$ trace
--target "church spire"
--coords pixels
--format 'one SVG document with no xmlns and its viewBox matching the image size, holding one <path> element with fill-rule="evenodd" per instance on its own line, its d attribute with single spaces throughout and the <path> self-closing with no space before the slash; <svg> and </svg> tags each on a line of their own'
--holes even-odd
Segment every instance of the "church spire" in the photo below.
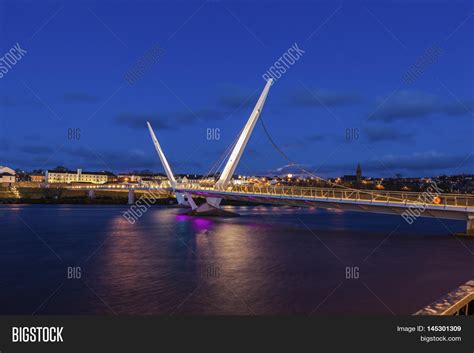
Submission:
<svg viewBox="0 0 474 353">
<path fill-rule="evenodd" d="M 356 171 L 356 181 L 357 183 L 361 183 L 362 179 L 362 173 L 360 163 L 358 163 Z"/>
</svg>

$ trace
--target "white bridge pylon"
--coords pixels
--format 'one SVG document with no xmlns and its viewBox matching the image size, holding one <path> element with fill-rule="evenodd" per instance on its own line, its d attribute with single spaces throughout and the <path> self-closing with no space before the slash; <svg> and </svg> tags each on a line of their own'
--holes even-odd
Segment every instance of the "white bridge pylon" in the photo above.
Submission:
<svg viewBox="0 0 474 353">
<path fill-rule="evenodd" d="M 177 185 L 177 181 L 176 180 L 169 164 L 156 137 L 156 136 L 149 122 L 146 122 L 157 153 L 163 165 L 166 174 L 169 180 L 171 186 L 174 191 Z M 192 209 L 196 209 L 197 207 L 190 195 L 186 195 L 187 201 L 185 199 L 185 194 L 177 192 L 175 192 L 176 198 L 179 205 L 187 206 L 191 206 Z"/>
<path fill-rule="evenodd" d="M 269 78 L 249 118 L 240 135 L 220 176 L 214 187 L 219 190 L 224 190 L 230 182 L 255 126 L 262 111 L 273 80 Z M 192 214 L 212 215 L 227 214 L 232 214 L 223 210 L 219 206 L 222 198 L 211 197 L 207 197 L 205 203 L 197 207 L 190 194 L 183 194 L 175 191 L 176 197 L 179 204 L 191 206 L 192 210 Z M 173 190 L 176 190 L 177 183 L 166 158 L 157 139 L 149 122 L 147 123 L 150 133 L 157 152 L 162 163 Z M 186 196 L 188 202 L 184 201 Z"/>
<path fill-rule="evenodd" d="M 262 111 L 270 88 L 274 80 L 268 79 L 266 84 L 251 114 L 238 139 L 226 164 L 220 177 L 215 186 L 216 189 L 220 190 L 224 190 L 229 183 L 238 164 L 258 119 Z M 197 210 L 198 214 L 201 211 L 209 212 L 209 206 L 216 208 L 218 208 L 222 199 L 220 198 L 206 198 L 206 204 L 201 205 Z"/>
<path fill-rule="evenodd" d="M 262 111 L 270 88 L 272 84 L 272 79 L 269 79 L 266 84 L 244 128 L 241 133 L 239 138 L 219 179 L 216 184 L 216 189 L 225 189 L 232 177 L 243 153 L 251 134 Z"/>
</svg>

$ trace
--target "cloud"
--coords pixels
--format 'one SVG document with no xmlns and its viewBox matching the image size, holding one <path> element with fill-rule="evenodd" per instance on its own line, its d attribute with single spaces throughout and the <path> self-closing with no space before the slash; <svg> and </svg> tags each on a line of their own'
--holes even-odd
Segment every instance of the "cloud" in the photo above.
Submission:
<svg viewBox="0 0 474 353">
<path fill-rule="evenodd" d="M 229 116 L 226 112 L 208 108 L 203 108 L 201 109 L 192 111 L 174 112 L 155 114 L 141 114 L 123 113 L 116 116 L 115 121 L 119 124 L 136 129 L 141 129 L 146 128 L 146 122 L 149 121 L 155 129 L 174 129 L 178 128 L 180 124 L 189 124 L 198 122 L 218 120 L 222 120 Z"/>
<path fill-rule="evenodd" d="M 22 107 L 37 107 L 42 105 L 42 103 L 36 100 L 31 100 L 22 96 L 18 97 L 14 97 L 3 95 L 1 96 L 0 97 L 0 106 L 7 107 L 5 108 Z"/>
<path fill-rule="evenodd" d="M 34 144 L 32 145 L 26 145 L 18 147 L 17 150 L 22 152 L 24 153 L 36 155 L 36 154 L 45 153 L 53 153 L 54 149 L 49 145 L 43 144 Z"/>
<path fill-rule="evenodd" d="M 251 106 L 252 102 L 246 101 L 246 98 L 242 96 L 232 96 L 228 95 L 226 96 L 222 96 L 218 98 L 218 102 L 221 106 L 232 109 L 236 109 Z"/>
<path fill-rule="evenodd" d="M 50 149 L 39 146 L 20 146 L 19 149 L 28 153 L 21 156 L 11 157 L 6 158 L 4 164 L 25 168 L 28 170 L 39 169 L 50 169 L 60 165 L 74 170 L 78 168 L 94 171 L 108 170 L 116 173 L 137 170 L 150 169 L 158 172 L 164 170 L 157 155 L 151 152 L 146 152 L 140 149 L 134 149 L 119 151 L 106 150 L 92 146 L 71 147 L 67 146 L 61 147 L 55 146 Z M 202 166 L 199 162 L 193 161 L 180 161 L 172 160 L 170 163 L 174 172 L 198 172 Z"/>
<path fill-rule="evenodd" d="M 391 127 L 385 126 L 367 126 L 364 130 L 366 135 L 369 142 L 393 141 L 407 141 L 411 140 L 416 135 L 412 132 L 404 132 L 400 130 L 400 128 Z"/>
<path fill-rule="evenodd" d="M 24 134 L 24 139 L 27 140 L 32 140 L 37 141 L 41 139 L 42 137 L 42 135 L 38 133 L 36 133 L 32 132 L 34 133 L 29 133 L 25 135 Z"/>
<path fill-rule="evenodd" d="M 82 103 L 80 102 L 89 103 L 93 103 L 98 101 L 99 99 L 97 96 L 91 95 L 87 93 L 79 92 L 66 92 L 63 97 L 63 101 L 67 103 Z"/>
<path fill-rule="evenodd" d="M 473 164 L 474 160 L 473 156 L 467 159 L 465 155 L 449 155 L 432 151 L 415 153 L 408 155 L 386 155 L 380 158 L 380 161 L 369 161 L 367 164 L 366 169 L 376 171 L 382 171 L 387 169 L 394 170 L 402 170 L 410 172 L 419 171 L 435 171 L 446 170 L 453 174 L 456 168 L 464 166 L 469 166 Z"/>
<path fill-rule="evenodd" d="M 4 138 L 0 138 L 0 150 L 5 151 L 9 151 L 11 146 L 10 142 L 6 139 Z"/>
<path fill-rule="evenodd" d="M 221 107 L 226 110 L 232 111 L 239 110 L 245 108 L 253 108 L 257 100 L 259 93 L 260 88 L 256 88 L 250 89 L 246 87 L 240 86 L 230 83 L 224 83 L 219 89 L 220 95 L 217 99 L 217 105 Z"/>
<path fill-rule="evenodd" d="M 399 92 L 384 103 L 379 101 L 380 108 L 373 113 L 371 117 L 376 120 L 387 122 L 391 122 L 397 120 L 417 119 L 426 117 L 435 114 L 442 114 L 450 116 L 459 116 L 469 114 L 474 106 L 473 101 L 468 101 L 462 102 L 458 101 L 448 102 L 441 97 L 420 92 L 410 91 L 403 90 Z"/>
<path fill-rule="evenodd" d="M 278 144 L 280 148 L 282 148 L 284 151 L 292 149 L 299 149 L 304 148 L 308 146 L 309 145 L 300 139 L 289 139 L 289 140 L 280 144 Z"/>
<path fill-rule="evenodd" d="M 252 94 L 236 93 L 228 93 L 219 97 L 218 100 L 218 104 L 223 107 L 228 109 L 235 110 L 246 108 L 250 108 L 254 106 L 256 102 L 256 91 Z"/>
<path fill-rule="evenodd" d="M 356 93 L 321 90 L 312 89 L 311 91 L 304 89 L 300 89 L 288 97 L 288 105 L 295 107 L 303 107 L 307 108 L 312 107 L 333 107 L 353 105 L 361 102 L 362 98 Z"/>
<path fill-rule="evenodd" d="M 95 171 L 106 170 L 117 172 L 136 169 L 148 169 L 153 168 L 157 169 L 160 165 L 159 160 L 152 154 L 147 155 L 138 151 L 124 151 L 116 152 L 99 149 L 92 147 L 77 147 L 71 148 L 65 147 L 54 153 L 38 152 L 27 158 L 18 158 L 9 162 L 13 165 L 20 166 L 29 169 L 50 169 L 60 165 L 74 170 L 78 168 Z"/>
<path fill-rule="evenodd" d="M 313 134 L 301 138 L 291 137 L 286 137 L 282 142 L 277 145 L 284 150 L 293 149 L 301 149 L 309 147 L 313 142 L 318 142 L 326 140 L 326 136 L 321 134 Z"/>
<path fill-rule="evenodd" d="M 301 169 L 296 167 L 291 164 L 287 164 L 280 167 L 275 170 L 276 173 L 286 173 L 290 171 L 297 171 L 301 172 Z"/>
<path fill-rule="evenodd" d="M 407 155 L 387 155 L 372 159 L 360 161 L 364 176 L 370 174 L 374 176 L 379 176 L 384 175 L 393 176 L 397 173 L 406 174 L 412 176 L 433 176 L 442 173 L 450 174 L 459 173 L 474 166 L 474 155 L 467 155 L 463 154 L 451 155 L 440 153 L 433 151 L 429 151 L 421 153 L 415 153 Z M 356 169 L 357 161 L 353 163 L 326 163 L 318 166 L 300 165 L 305 169 L 319 176 L 327 175 L 336 176 L 347 174 L 354 174 Z M 280 175 L 289 173 L 296 174 L 304 174 L 299 166 L 289 165 L 285 165 L 276 169 L 261 173 L 271 175 Z"/>
<path fill-rule="evenodd" d="M 130 128 L 137 129 L 145 129 L 147 120 L 154 128 L 161 130 L 166 129 L 172 129 L 172 126 L 166 121 L 157 117 L 157 115 L 151 114 L 139 114 L 123 113 L 116 116 L 115 121 L 119 124 Z"/>
<path fill-rule="evenodd" d="M 171 160 L 170 163 L 174 173 L 185 173 L 190 174 L 194 171 L 196 171 L 202 169 L 203 165 L 199 162 L 193 161 L 185 161 Z M 160 165 L 159 169 L 162 169 L 161 164 Z M 195 172 L 198 174 L 200 173 Z M 157 164 L 154 165 L 157 166 Z"/>
<path fill-rule="evenodd" d="M 181 112 L 177 112 L 164 114 L 164 117 L 169 121 L 176 123 L 193 123 L 197 122 L 217 120 L 221 120 L 228 116 L 228 114 L 222 111 L 217 110 L 209 108 L 202 108 L 202 109 L 190 111 Z"/>
<path fill-rule="evenodd" d="M 308 136 L 307 136 L 304 138 L 308 141 L 309 141 L 313 142 L 326 140 L 327 136 L 322 134 L 313 134 Z"/>
</svg>

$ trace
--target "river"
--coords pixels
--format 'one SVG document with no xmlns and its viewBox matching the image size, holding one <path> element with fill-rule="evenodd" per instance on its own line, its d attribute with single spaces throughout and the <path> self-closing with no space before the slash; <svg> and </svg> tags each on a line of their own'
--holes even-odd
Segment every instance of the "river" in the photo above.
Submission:
<svg viewBox="0 0 474 353">
<path fill-rule="evenodd" d="M 473 255 L 474 239 L 454 237 L 451 232 L 464 231 L 464 222 L 421 218 L 410 226 L 399 216 L 329 210 L 263 206 L 225 207 L 242 215 L 235 218 L 195 218 L 182 215 L 182 209 L 157 206 L 151 208 L 132 225 L 122 215 L 127 206 L 53 205 L 0 205 L 0 314 L 211 315 L 320 315 L 411 314 L 474 277 Z"/>
</svg>

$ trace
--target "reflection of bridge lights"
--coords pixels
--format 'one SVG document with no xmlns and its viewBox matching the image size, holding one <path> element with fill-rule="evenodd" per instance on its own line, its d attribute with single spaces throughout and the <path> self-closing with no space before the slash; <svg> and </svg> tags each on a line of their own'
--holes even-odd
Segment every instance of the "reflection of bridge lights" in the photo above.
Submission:
<svg viewBox="0 0 474 353">
<path fill-rule="evenodd" d="M 184 214 L 180 214 L 175 217 L 177 221 L 182 222 L 187 222 L 191 221 L 192 224 L 194 229 L 199 232 L 203 231 L 208 230 L 209 227 L 213 225 L 213 223 L 211 220 L 203 218 L 196 218 L 188 216 Z"/>
<path fill-rule="evenodd" d="M 183 214 L 180 214 L 176 215 L 176 220 L 179 221 L 188 221 L 191 217 L 188 216 Z"/>
<path fill-rule="evenodd" d="M 207 230 L 212 224 L 212 221 L 208 220 L 209 219 L 198 218 L 194 218 L 192 222 L 194 227 L 199 231 Z"/>
</svg>

